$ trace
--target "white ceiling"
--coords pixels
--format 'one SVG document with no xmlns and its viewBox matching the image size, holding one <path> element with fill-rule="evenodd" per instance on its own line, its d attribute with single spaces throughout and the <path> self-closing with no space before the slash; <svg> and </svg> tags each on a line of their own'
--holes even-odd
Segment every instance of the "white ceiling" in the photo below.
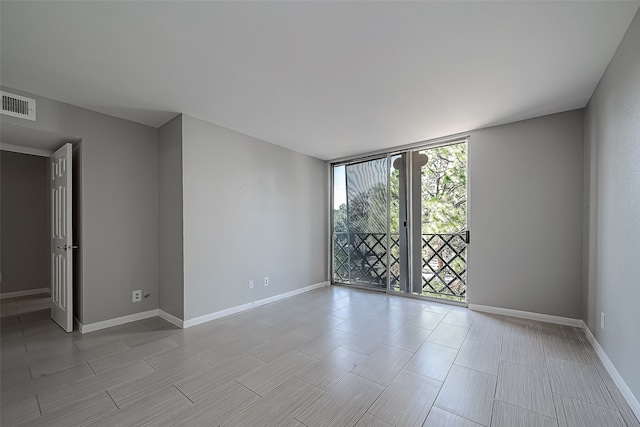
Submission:
<svg viewBox="0 0 640 427">
<path fill-rule="evenodd" d="M 325 160 L 361 153 L 585 106 L 638 8 L 639 2 L 362 2 L 52 2 L 1 1 L 1 81 L 3 85 L 157 127 L 179 111 Z"/>
</svg>

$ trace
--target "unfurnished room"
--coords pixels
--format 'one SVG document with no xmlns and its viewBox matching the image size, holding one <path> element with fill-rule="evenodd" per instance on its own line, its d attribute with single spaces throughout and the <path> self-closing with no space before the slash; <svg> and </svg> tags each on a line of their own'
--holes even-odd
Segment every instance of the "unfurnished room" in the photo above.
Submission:
<svg viewBox="0 0 640 427">
<path fill-rule="evenodd" d="M 0 426 L 447 427 L 640 427 L 640 1 L 34 1 L 0 0 Z"/>
</svg>

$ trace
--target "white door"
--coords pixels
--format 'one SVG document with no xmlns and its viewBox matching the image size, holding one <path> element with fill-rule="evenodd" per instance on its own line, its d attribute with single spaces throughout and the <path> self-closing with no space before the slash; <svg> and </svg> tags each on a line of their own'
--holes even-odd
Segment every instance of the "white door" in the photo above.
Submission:
<svg viewBox="0 0 640 427">
<path fill-rule="evenodd" d="M 51 194 L 52 218 L 52 274 L 51 289 L 52 299 L 51 318 L 67 332 L 71 332 L 73 328 L 72 264 L 73 260 L 72 217 L 72 145 L 68 142 L 51 156 L 52 190 Z"/>
</svg>

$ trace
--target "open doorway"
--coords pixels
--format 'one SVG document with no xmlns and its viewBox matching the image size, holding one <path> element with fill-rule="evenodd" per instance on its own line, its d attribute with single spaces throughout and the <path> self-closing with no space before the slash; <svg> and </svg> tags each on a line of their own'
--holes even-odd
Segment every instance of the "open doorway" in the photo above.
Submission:
<svg viewBox="0 0 640 427">
<path fill-rule="evenodd" d="M 79 239 L 64 241 L 63 250 L 70 262 L 61 270 L 56 252 L 60 243 L 55 237 L 60 237 L 62 229 L 71 238 L 74 225 L 71 221 L 72 215 L 79 211 L 79 197 L 70 191 L 61 195 L 69 200 L 63 207 L 60 203 L 63 199 L 52 184 L 62 170 L 60 161 L 54 153 L 60 147 L 69 147 L 63 151 L 67 154 L 63 167 L 69 172 L 69 182 L 74 164 L 78 165 L 78 159 L 72 159 L 72 145 L 76 155 L 80 148 L 80 140 L 73 138 L 17 125 L 3 124 L 0 136 L 0 177 L 1 181 L 0 202 L 0 234 L 1 238 L 0 257 L 0 294 L 2 305 L 3 330 L 5 324 L 14 323 L 20 324 L 26 319 L 33 317 L 51 316 L 67 333 L 73 330 L 72 308 L 75 304 L 75 295 L 80 293 L 80 286 L 72 281 L 75 272 L 79 270 L 79 265 L 72 267 L 73 251 L 77 251 Z M 67 302 L 62 305 L 67 309 L 67 320 L 60 322 L 59 312 L 61 292 L 60 283 L 68 279 L 69 284 L 63 291 Z M 63 229 L 56 219 L 61 213 L 70 219 Z M 78 178 L 80 173 L 73 173 L 73 178 Z"/>
<path fill-rule="evenodd" d="M 50 208 L 49 185 L 49 161 L 47 157 L 7 151 L 0 152 L 0 225 L 1 253 L 0 261 L 1 275 L 0 289 L 2 300 L 2 317 L 46 309 L 50 307 L 50 291 L 51 269 L 49 251 L 50 222 L 49 217 Z"/>
</svg>

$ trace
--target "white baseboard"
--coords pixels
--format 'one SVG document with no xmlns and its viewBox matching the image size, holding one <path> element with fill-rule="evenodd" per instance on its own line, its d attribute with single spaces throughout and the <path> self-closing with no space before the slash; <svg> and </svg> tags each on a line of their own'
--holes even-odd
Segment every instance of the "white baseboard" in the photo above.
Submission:
<svg viewBox="0 0 640 427">
<path fill-rule="evenodd" d="M 578 327 L 582 328 L 586 335 L 606 369 L 621 393 L 638 419 L 640 419 L 640 404 L 620 375 L 613 364 L 588 327 L 583 320 L 522 311 L 474 304 L 469 304 L 470 310 L 510 316 L 527 319 Z"/>
<path fill-rule="evenodd" d="M 184 328 L 184 321 L 181 319 L 168 313 L 163 310 L 159 309 L 158 312 L 158 316 L 171 323 L 181 328 Z"/>
<path fill-rule="evenodd" d="M 244 311 L 248 310 L 254 307 L 253 303 L 244 304 L 219 311 L 191 319 L 183 321 L 183 327 L 188 328 L 199 324 L 204 323 L 223 317 L 238 313 Z"/>
<path fill-rule="evenodd" d="M 303 293 L 311 291 L 329 285 L 329 282 L 323 282 L 305 287 L 260 300 L 222 310 L 192 319 L 184 321 L 160 309 L 155 309 L 143 312 L 106 320 L 85 325 L 81 324 L 76 318 L 75 320 L 77 329 L 82 333 L 87 333 L 123 324 L 156 316 L 158 316 L 181 328 L 186 328 L 237 313 Z"/>
<path fill-rule="evenodd" d="M 34 295 L 46 293 L 49 294 L 50 292 L 50 288 L 37 288 L 39 289 L 35 289 L 20 291 L 9 292 L 0 294 L 0 299 L 12 298 L 24 296 Z"/>
<path fill-rule="evenodd" d="M 558 324 L 582 328 L 583 322 L 581 319 L 577 319 L 530 312 L 483 305 L 473 304 L 469 304 L 468 308 L 473 311 L 477 311 L 489 313 L 509 316 Z"/>
<path fill-rule="evenodd" d="M 84 325 L 80 324 L 80 333 L 87 333 L 123 324 L 131 322 L 145 319 L 160 315 L 159 314 L 159 310 L 157 309 L 147 311 L 119 317 L 102 321 Z"/>
<path fill-rule="evenodd" d="M 326 281 L 280 294 L 275 296 L 259 300 L 222 310 L 202 316 L 183 321 L 183 327 L 186 328 L 190 327 L 213 320 L 248 310 L 260 306 L 313 290 L 329 285 L 329 281 Z"/>
<path fill-rule="evenodd" d="M 586 335 L 609 374 L 634 413 L 636 417 L 640 420 L 640 404 L 618 372 L 604 350 L 598 342 L 595 337 L 587 326 L 585 322 L 582 322 L 582 328 Z"/>
<path fill-rule="evenodd" d="M 274 302 L 307 292 L 327 286 L 331 283 L 327 281 L 326 282 L 322 282 L 298 289 L 280 294 L 275 296 L 255 301 L 251 304 L 256 307 Z"/>
</svg>

